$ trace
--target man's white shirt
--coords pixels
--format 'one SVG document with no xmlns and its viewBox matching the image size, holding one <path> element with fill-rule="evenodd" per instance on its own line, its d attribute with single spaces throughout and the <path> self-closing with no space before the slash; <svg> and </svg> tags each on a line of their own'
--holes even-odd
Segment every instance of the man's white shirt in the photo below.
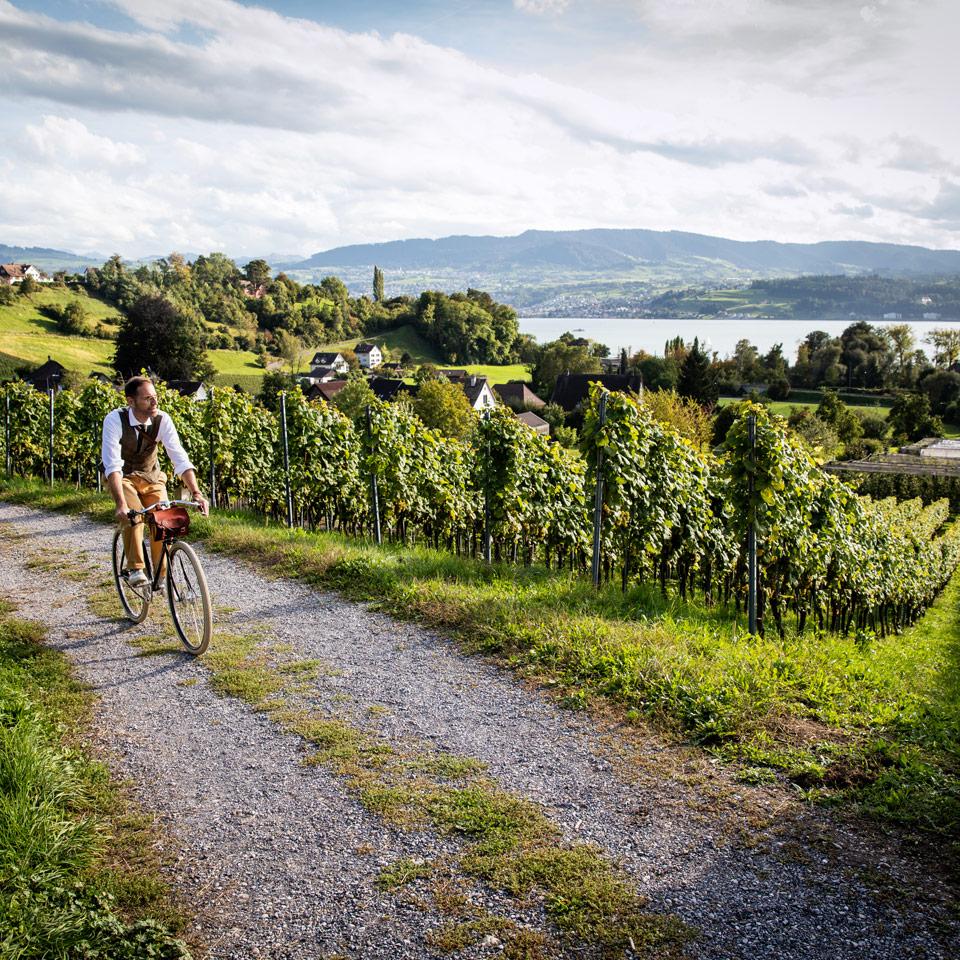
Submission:
<svg viewBox="0 0 960 960">
<path fill-rule="evenodd" d="M 122 473 L 123 461 L 121 454 L 122 423 L 118 414 L 122 413 L 127 416 L 130 426 L 135 428 L 141 425 L 134 416 L 131 408 L 127 406 L 110 412 L 105 418 L 103 424 L 101 457 L 104 467 L 104 476 L 117 472 Z M 186 454 L 170 416 L 158 410 L 156 416 L 162 416 L 157 437 L 158 442 L 162 443 L 167 454 L 172 462 L 175 474 L 181 476 L 187 469 L 195 469 Z M 148 418 L 142 425 L 146 429 L 150 429 L 154 418 Z"/>
</svg>

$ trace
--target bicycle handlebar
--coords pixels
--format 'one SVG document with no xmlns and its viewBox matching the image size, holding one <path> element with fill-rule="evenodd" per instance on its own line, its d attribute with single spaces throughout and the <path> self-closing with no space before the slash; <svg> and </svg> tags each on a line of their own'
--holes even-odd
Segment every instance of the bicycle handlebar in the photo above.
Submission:
<svg viewBox="0 0 960 960">
<path fill-rule="evenodd" d="M 139 515 L 145 515 L 150 512 L 156 510 L 168 509 L 173 506 L 177 506 L 192 507 L 196 509 L 201 509 L 201 505 L 197 502 L 192 500 L 183 500 L 176 499 L 172 500 L 162 500 L 141 510 L 128 510 L 127 515 L 130 520 Z"/>
</svg>

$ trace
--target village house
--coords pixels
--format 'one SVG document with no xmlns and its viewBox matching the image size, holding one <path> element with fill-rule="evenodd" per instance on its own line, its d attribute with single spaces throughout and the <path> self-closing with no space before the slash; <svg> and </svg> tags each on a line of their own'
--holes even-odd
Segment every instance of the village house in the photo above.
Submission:
<svg viewBox="0 0 960 960">
<path fill-rule="evenodd" d="M 369 379 L 368 384 L 377 399 L 384 401 L 391 401 L 396 399 L 402 392 L 415 397 L 418 389 L 416 385 L 408 384 L 402 380 L 375 376 Z"/>
<path fill-rule="evenodd" d="M 337 379 L 341 376 L 341 372 L 332 366 L 319 366 L 314 368 L 306 375 L 300 378 L 302 383 L 306 382 L 307 386 L 322 382 L 328 382 Z"/>
<path fill-rule="evenodd" d="M 481 411 L 485 409 L 491 409 L 496 406 L 497 400 L 488 382 L 486 377 L 479 377 L 471 374 L 467 379 L 461 381 L 461 385 L 474 411 Z"/>
<path fill-rule="evenodd" d="M 354 350 L 361 368 L 369 370 L 379 367 L 383 361 L 382 353 L 377 344 L 362 342 L 357 344 Z"/>
<path fill-rule="evenodd" d="M 642 379 L 637 375 L 575 374 L 565 372 L 558 377 L 551 399 L 552 403 L 559 404 L 570 416 L 567 421 L 569 425 L 578 427 L 582 421 L 581 408 L 588 395 L 590 383 L 598 382 L 611 392 L 633 393 L 642 396 L 643 390 Z"/>
<path fill-rule="evenodd" d="M 39 283 L 51 283 L 52 279 L 36 267 L 30 264 L 0 264 L 0 284 L 9 285 L 21 283 L 28 277 Z"/>
<path fill-rule="evenodd" d="M 209 395 L 205 384 L 201 381 L 179 380 L 172 380 L 167 382 L 167 386 L 176 391 L 182 396 L 200 401 L 208 399 Z"/>
<path fill-rule="evenodd" d="M 23 380 L 42 392 L 52 389 L 59 391 L 62 387 L 63 378 L 67 371 L 63 365 L 48 356 L 48 360 L 38 368 L 23 376 Z"/>
<path fill-rule="evenodd" d="M 332 368 L 339 373 L 347 374 L 349 370 L 349 364 L 340 352 L 321 352 L 316 352 L 310 363 L 311 368 Z"/>
<path fill-rule="evenodd" d="M 267 287 L 263 284 L 257 284 L 245 279 L 241 279 L 239 283 L 241 290 L 246 298 L 251 299 L 261 299 L 267 294 Z"/>
<path fill-rule="evenodd" d="M 347 384 L 347 380 L 333 380 L 318 382 L 310 386 L 306 393 L 307 400 L 323 400 L 330 402 Z"/>
<path fill-rule="evenodd" d="M 540 409 L 546 405 L 544 400 L 531 390 L 528 384 L 522 381 L 512 381 L 506 384 L 495 385 L 493 389 L 503 404 L 516 411 L 535 409 Z"/>
<path fill-rule="evenodd" d="M 532 411 L 526 411 L 515 414 L 516 418 L 522 423 L 539 434 L 545 436 L 549 436 L 550 432 L 550 424 Z"/>
</svg>

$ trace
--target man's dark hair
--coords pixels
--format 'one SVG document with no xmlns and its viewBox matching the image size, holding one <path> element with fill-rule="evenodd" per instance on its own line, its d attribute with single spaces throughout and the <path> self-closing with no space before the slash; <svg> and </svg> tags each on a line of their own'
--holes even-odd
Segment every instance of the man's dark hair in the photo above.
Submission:
<svg viewBox="0 0 960 960">
<path fill-rule="evenodd" d="M 125 397 L 130 398 L 136 396 L 141 386 L 152 382 L 149 377 L 141 376 L 134 376 L 125 383 L 124 390 Z"/>
</svg>

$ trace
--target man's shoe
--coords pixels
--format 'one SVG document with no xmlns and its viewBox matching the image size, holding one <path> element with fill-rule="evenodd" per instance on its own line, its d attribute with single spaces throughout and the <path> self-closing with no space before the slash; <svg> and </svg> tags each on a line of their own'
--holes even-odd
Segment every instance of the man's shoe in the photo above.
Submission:
<svg viewBox="0 0 960 960">
<path fill-rule="evenodd" d="M 129 571 L 128 578 L 128 583 L 131 587 L 138 588 L 147 584 L 150 581 L 143 569 Z"/>
</svg>

